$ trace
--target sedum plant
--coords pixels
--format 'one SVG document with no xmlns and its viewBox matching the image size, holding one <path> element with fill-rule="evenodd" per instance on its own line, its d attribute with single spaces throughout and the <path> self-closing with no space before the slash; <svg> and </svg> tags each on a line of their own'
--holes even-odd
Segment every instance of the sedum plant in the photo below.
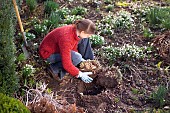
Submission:
<svg viewBox="0 0 170 113">
<path fill-rule="evenodd" d="M 103 37 L 99 35 L 93 35 L 90 37 L 91 43 L 92 41 L 92 46 L 100 46 L 104 44 L 104 37 Z"/>
</svg>

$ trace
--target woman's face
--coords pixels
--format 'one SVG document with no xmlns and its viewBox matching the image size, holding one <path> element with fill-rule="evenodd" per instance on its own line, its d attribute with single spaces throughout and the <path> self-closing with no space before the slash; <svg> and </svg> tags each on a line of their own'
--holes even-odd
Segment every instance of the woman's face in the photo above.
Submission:
<svg viewBox="0 0 170 113">
<path fill-rule="evenodd" d="M 81 31 L 79 35 L 80 38 L 88 38 L 94 34 L 88 34 L 83 31 Z"/>
</svg>

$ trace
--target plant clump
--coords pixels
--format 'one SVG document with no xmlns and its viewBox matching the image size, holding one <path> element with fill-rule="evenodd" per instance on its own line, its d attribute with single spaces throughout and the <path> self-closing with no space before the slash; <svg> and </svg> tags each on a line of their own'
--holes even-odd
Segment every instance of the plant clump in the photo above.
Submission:
<svg viewBox="0 0 170 113">
<path fill-rule="evenodd" d="M 14 98 L 10 97 L 7 96 L 1 93 L 0 94 L 0 99 L 1 97 L 0 104 L 0 112 L 3 113 L 31 113 L 27 107 L 22 103 L 18 100 Z"/>
</svg>

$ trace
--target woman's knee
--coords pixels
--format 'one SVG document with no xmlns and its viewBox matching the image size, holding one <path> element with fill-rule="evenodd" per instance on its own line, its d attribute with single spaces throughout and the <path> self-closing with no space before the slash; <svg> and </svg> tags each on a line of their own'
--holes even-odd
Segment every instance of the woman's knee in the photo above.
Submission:
<svg viewBox="0 0 170 113">
<path fill-rule="evenodd" d="M 72 61 L 75 66 L 77 65 L 82 61 L 84 61 L 84 59 L 83 59 L 81 54 L 77 52 L 73 51 L 71 51 L 71 55 Z"/>
</svg>

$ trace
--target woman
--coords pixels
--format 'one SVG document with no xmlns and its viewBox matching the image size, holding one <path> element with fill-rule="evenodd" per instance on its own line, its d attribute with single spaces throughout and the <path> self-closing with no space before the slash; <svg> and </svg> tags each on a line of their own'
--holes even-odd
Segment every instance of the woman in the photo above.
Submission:
<svg viewBox="0 0 170 113">
<path fill-rule="evenodd" d="M 75 66 L 78 66 L 81 62 L 86 60 L 89 59 L 94 59 L 93 53 L 91 47 L 90 42 L 88 37 L 89 37 L 95 33 L 95 25 L 91 20 L 87 19 L 83 19 L 77 21 L 73 24 L 57 28 L 53 30 L 45 36 L 45 37 L 41 43 L 39 49 L 39 53 L 42 58 L 46 60 L 50 63 L 50 69 L 52 72 L 54 76 L 56 79 L 59 74 L 61 80 L 66 73 L 67 72 L 77 78 L 79 78 L 86 83 L 89 83 L 93 81 L 92 77 L 87 76 L 93 73 L 91 72 L 82 72 Z"/>
</svg>

